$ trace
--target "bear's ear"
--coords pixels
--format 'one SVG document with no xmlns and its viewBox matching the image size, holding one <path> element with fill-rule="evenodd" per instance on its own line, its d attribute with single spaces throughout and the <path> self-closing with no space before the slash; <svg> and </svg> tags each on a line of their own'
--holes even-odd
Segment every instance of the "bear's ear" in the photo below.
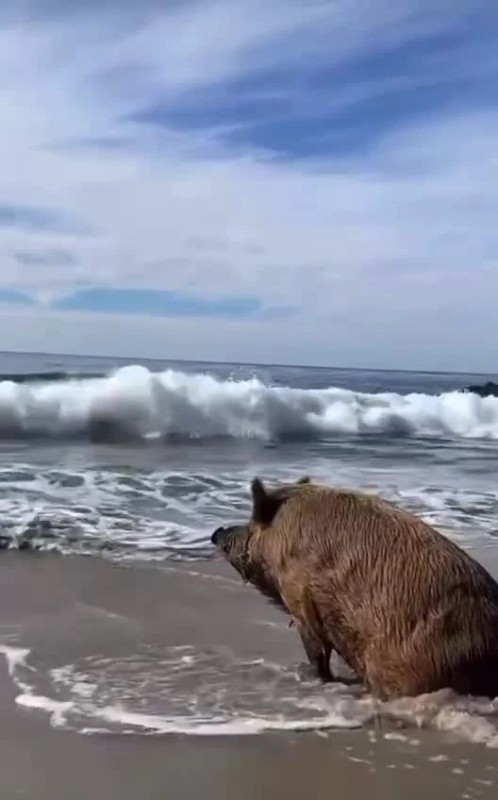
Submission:
<svg viewBox="0 0 498 800">
<path fill-rule="evenodd" d="M 296 485 L 301 485 L 308 484 L 310 483 L 310 479 L 309 476 L 304 476 L 302 477 L 296 481 Z"/>
<path fill-rule="evenodd" d="M 281 503 L 274 495 L 268 493 L 261 480 L 256 477 L 251 484 L 251 489 L 253 504 L 252 518 L 254 523 L 260 525 L 269 525 L 272 521 Z"/>
</svg>

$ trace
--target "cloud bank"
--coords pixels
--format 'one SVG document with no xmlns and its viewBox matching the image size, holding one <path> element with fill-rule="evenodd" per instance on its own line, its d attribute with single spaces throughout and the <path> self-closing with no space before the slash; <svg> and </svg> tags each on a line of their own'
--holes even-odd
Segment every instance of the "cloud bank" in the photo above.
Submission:
<svg viewBox="0 0 498 800">
<path fill-rule="evenodd" d="M 337 1 L 187 0 L 183 2 L 70 2 L 66 0 L 25 0 L 0 13 L 0 144 L 3 154 L 0 190 L 0 332 L 4 348 L 60 350 L 61 336 L 68 351 L 131 355 L 451 369 L 495 370 L 496 299 L 498 295 L 498 107 L 498 26 L 490 3 L 461 0 L 403 0 Z"/>
</svg>

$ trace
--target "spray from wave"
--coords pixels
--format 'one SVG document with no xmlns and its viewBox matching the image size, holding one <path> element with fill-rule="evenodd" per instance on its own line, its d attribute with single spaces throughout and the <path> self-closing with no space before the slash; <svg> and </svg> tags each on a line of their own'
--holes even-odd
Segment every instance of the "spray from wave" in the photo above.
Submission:
<svg viewBox="0 0 498 800">
<path fill-rule="evenodd" d="M 498 439 L 498 397 L 481 398 L 471 393 L 450 392 L 439 395 L 382 393 L 372 394 L 331 387 L 327 389 L 306 389 L 267 385 L 256 378 L 248 380 L 221 380 L 206 374 L 189 374 L 172 370 L 154 374 L 142 366 L 128 366 L 107 377 L 19 385 L 12 381 L 0 381 L 0 437 L 73 437 L 104 441 L 176 437 L 181 439 L 222 437 L 268 440 L 327 438 L 344 434 L 360 435 L 365 434 Z"/>
</svg>

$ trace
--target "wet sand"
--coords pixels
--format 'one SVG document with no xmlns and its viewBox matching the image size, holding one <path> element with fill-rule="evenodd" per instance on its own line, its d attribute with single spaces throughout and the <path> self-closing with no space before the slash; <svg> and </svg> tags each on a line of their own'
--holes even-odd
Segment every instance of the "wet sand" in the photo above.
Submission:
<svg viewBox="0 0 498 800">
<path fill-rule="evenodd" d="M 384 720 L 361 729 L 312 732 L 278 731 L 249 736 L 147 735 L 147 731 L 84 734 L 55 726 L 58 714 L 36 699 L 36 692 L 20 705 L 20 679 L 29 682 L 36 672 L 38 697 L 50 694 L 47 675 L 65 665 L 86 663 L 85 658 L 99 656 L 112 682 L 114 665 L 126 664 L 130 653 L 145 653 L 143 663 L 150 666 L 156 654 L 166 648 L 194 647 L 223 652 L 226 647 L 251 664 L 259 658 L 277 661 L 289 670 L 304 659 L 296 632 L 288 629 L 285 618 L 247 587 L 243 587 L 226 565 L 218 562 L 142 567 L 115 566 L 98 559 L 6 552 L 0 558 L 0 641 L 8 653 L 29 649 L 32 660 L 20 678 L 9 674 L 9 657 L 0 657 L 0 798 L 29 798 L 33 800 L 164 798 L 170 799 L 195 797 L 231 799 L 331 797 L 416 798 L 495 798 L 498 790 L 498 750 L 459 740 L 445 732 L 390 725 Z M 498 551 L 486 550 L 478 555 L 489 568 L 498 575 Z M 127 673 L 123 691 L 137 692 L 136 674 Z M 191 694 L 197 693 L 202 671 L 192 678 Z M 157 689 L 143 684 L 144 698 Z M 159 694 L 166 688 L 155 675 Z"/>
</svg>

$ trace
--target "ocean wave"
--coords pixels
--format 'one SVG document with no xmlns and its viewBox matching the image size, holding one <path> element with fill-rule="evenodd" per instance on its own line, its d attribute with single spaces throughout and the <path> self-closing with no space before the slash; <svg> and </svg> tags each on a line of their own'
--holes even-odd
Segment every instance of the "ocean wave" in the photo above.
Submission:
<svg viewBox="0 0 498 800">
<path fill-rule="evenodd" d="M 134 439 L 165 438 L 251 438 L 265 440 L 328 438 L 344 434 L 360 435 L 365 434 L 498 439 L 498 397 L 481 398 L 471 393 L 451 392 L 435 396 L 418 393 L 403 395 L 392 393 L 363 393 L 335 387 L 324 389 L 306 389 L 267 385 L 256 378 L 248 380 L 221 380 L 207 374 L 189 374 L 172 370 L 154 374 L 142 366 L 127 366 L 106 377 L 67 380 L 37 384 L 19 384 L 11 380 L 0 382 L 0 437 L 72 437 L 111 442 Z"/>
</svg>

